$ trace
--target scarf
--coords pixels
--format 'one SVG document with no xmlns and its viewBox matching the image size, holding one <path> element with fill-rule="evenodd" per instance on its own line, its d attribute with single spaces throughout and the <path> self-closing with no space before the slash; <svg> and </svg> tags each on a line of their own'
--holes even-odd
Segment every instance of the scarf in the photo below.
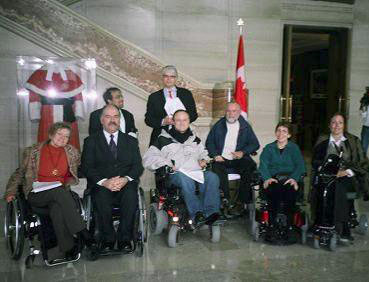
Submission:
<svg viewBox="0 0 369 282">
<path fill-rule="evenodd" d="M 189 127 L 184 133 L 182 133 L 176 130 L 174 126 L 167 132 L 172 136 L 172 137 L 180 143 L 182 144 L 192 135 L 193 135 Z"/>
</svg>

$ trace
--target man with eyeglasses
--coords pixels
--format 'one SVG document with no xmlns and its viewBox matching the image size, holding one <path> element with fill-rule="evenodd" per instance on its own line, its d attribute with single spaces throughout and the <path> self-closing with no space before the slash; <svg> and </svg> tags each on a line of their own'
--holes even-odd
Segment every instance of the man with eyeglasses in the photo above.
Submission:
<svg viewBox="0 0 369 282">
<path fill-rule="evenodd" d="M 162 75 L 164 88 L 154 93 L 150 94 L 147 105 L 147 110 L 145 116 L 145 122 L 148 126 L 153 128 L 150 140 L 150 146 L 157 139 L 163 129 L 167 129 L 174 124 L 173 119 L 173 114 L 178 110 L 185 110 L 189 113 L 191 123 L 195 121 L 198 116 L 194 99 L 191 91 L 176 86 L 177 76 L 177 71 L 175 66 L 164 66 L 162 70 Z"/>
</svg>

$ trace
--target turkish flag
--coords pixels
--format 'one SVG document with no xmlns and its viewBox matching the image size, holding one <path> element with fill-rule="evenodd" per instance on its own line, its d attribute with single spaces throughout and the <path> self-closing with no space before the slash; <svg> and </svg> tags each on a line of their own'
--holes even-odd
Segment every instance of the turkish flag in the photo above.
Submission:
<svg viewBox="0 0 369 282">
<path fill-rule="evenodd" d="M 241 106 L 242 114 L 245 118 L 247 118 L 248 110 L 248 89 L 246 88 L 245 73 L 245 66 L 244 53 L 243 38 L 240 34 L 239 43 L 237 60 L 236 77 L 236 81 L 234 95 L 234 100 Z"/>
</svg>

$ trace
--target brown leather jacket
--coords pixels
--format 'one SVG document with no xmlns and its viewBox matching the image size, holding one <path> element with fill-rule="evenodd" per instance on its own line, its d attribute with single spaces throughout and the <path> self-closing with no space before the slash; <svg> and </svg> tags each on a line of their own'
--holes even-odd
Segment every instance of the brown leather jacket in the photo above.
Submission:
<svg viewBox="0 0 369 282">
<path fill-rule="evenodd" d="M 32 190 L 32 186 L 33 182 L 37 180 L 39 165 L 41 149 L 47 142 L 42 143 L 33 145 L 29 147 L 25 148 L 21 165 L 16 170 L 11 176 L 8 182 L 4 196 L 5 200 L 9 196 L 17 194 L 18 185 L 22 185 L 24 194 L 27 198 L 28 193 Z M 64 147 L 66 154 L 68 162 L 70 172 L 72 176 L 71 181 L 66 182 L 66 186 L 74 185 L 78 184 L 79 180 L 77 174 L 78 167 L 80 164 L 80 155 L 79 151 L 69 144 Z"/>
</svg>

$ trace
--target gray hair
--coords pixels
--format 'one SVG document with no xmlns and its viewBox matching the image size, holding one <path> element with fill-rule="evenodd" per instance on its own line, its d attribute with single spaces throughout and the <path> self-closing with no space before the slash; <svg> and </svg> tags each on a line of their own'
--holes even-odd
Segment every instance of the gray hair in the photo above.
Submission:
<svg viewBox="0 0 369 282">
<path fill-rule="evenodd" d="M 171 65 L 166 65 L 168 66 L 163 67 L 162 71 L 162 75 L 164 75 L 168 73 L 174 73 L 177 78 L 178 74 L 177 76 L 177 70 L 175 66 Z"/>
<path fill-rule="evenodd" d="M 105 113 L 108 108 L 115 108 L 118 112 L 120 115 L 120 110 L 116 105 L 112 104 L 109 104 L 105 105 L 102 109 L 100 116 L 100 120 L 104 115 Z"/>
</svg>

